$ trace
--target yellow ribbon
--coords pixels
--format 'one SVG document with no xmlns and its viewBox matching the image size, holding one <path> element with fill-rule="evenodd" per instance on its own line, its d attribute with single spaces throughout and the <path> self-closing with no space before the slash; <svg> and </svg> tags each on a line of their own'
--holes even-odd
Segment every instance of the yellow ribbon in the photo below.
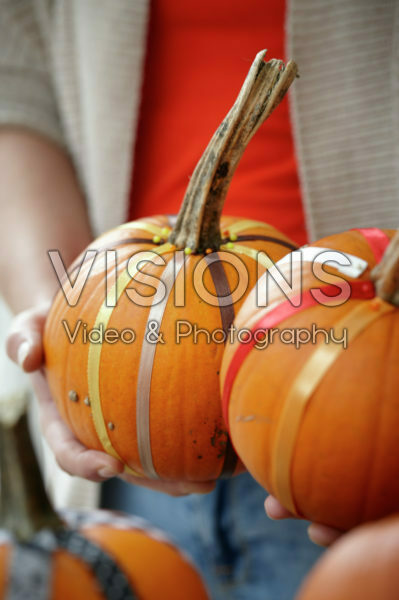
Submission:
<svg viewBox="0 0 399 600">
<path fill-rule="evenodd" d="M 247 229 L 256 228 L 265 228 L 270 229 L 270 226 L 268 226 L 265 223 L 253 220 L 241 220 L 225 228 L 229 235 L 241 233 L 243 231 Z"/>
<path fill-rule="evenodd" d="M 118 229 L 136 229 L 143 230 L 153 235 L 158 235 L 156 236 L 164 237 L 164 232 L 168 229 L 168 236 L 171 231 L 169 227 L 163 226 L 162 227 L 154 224 L 142 221 L 134 221 L 132 222 L 126 223 L 119 226 Z"/>
<path fill-rule="evenodd" d="M 305 410 L 314 392 L 326 373 L 343 350 L 343 345 L 330 343 L 318 345 L 295 379 L 284 404 L 277 428 L 272 455 L 272 475 L 273 489 L 275 494 L 283 505 L 294 514 L 298 514 L 293 496 L 291 484 L 291 469 L 293 454 L 298 433 Z M 348 336 L 348 344 L 352 341 L 375 320 L 394 310 L 394 305 L 376 299 L 358 303 L 353 309 L 334 325 L 339 329 L 347 328 Z"/>
<path fill-rule="evenodd" d="M 266 270 L 273 266 L 273 262 L 265 253 L 253 248 L 234 243 L 232 247 L 227 244 L 220 245 L 220 249 L 223 250 L 237 253 L 238 254 L 245 255 L 260 263 Z"/>
<path fill-rule="evenodd" d="M 101 404 L 99 378 L 100 372 L 100 364 L 102 348 L 102 344 L 90 344 L 88 355 L 88 365 L 87 369 L 88 379 L 88 388 L 94 425 L 99 439 L 105 451 L 122 462 L 123 461 L 113 446 L 108 434 L 103 413 Z M 108 306 L 115 297 L 115 286 L 117 291 L 116 298 L 117 302 L 127 286 L 134 278 L 139 271 L 138 264 L 147 259 L 151 259 L 154 252 L 160 255 L 175 250 L 172 244 L 166 243 L 151 251 L 139 253 L 136 260 L 134 256 L 130 259 L 129 265 L 130 275 L 125 268 L 113 286 L 108 293 L 108 301 L 104 302 L 97 315 L 94 327 L 104 326 L 104 331 L 107 327 L 115 306 Z M 126 466 L 124 471 L 142 478 L 141 474 Z"/>
</svg>

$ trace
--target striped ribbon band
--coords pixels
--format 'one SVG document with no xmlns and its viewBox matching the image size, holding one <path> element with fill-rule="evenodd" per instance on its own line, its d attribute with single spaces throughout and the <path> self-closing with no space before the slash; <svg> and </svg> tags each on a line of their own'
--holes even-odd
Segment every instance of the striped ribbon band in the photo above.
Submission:
<svg viewBox="0 0 399 600">
<path fill-rule="evenodd" d="M 220 246 L 220 250 L 232 252 L 250 257 L 251 258 L 261 264 L 266 270 L 274 265 L 273 261 L 263 252 L 253 248 L 234 243 L 232 248 L 227 245 L 228 244 L 223 244 Z"/>
<path fill-rule="evenodd" d="M 384 254 L 386 249 L 390 242 L 390 239 L 384 231 L 380 229 L 376 228 L 358 228 L 354 230 L 362 234 L 368 243 L 373 253 L 376 263 L 380 262 Z"/>
<path fill-rule="evenodd" d="M 108 250 L 115 250 L 120 247 L 127 245 L 134 244 L 150 244 L 151 246 L 156 245 L 151 238 L 143 238 L 133 237 L 131 238 L 127 238 L 114 242 L 113 246 L 108 245 L 106 246 L 102 246 L 92 249 L 88 248 L 88 250 L 94 250 L 98 253 L 104 252 Z M 61 282 L 62 285 L 65 282 L 67 277 L 71 277 L 77 271 L 88 261 L 87 256 L 87 250 L 84 256 L 78 263 L 73 263 L 66 273 L 65 276 Z"/>
<path fill-rule="evenodd" d="M 294 252 L 286 255 L 276 263 L 276 268 L 286 264 L 291 264 L 301 262 L 321 263 L 322 264 L 332 262 L 335 269 L 339 272 L 351 278 L 358 278 L 368 267 L 368 262 L 354 255 L 336 250 L 319 246 L 312 246 L 306 245 Z M 345 265 L 340 259 L 344 256 L 346 260 Z"/>
<path fill-rule="evenodd" d="M 136 429 L 139 455 L 142 467 L 145 474 L 148 478 L 157 479 L 159 478 L 154 466 L 152 456 L 150 432 L 150 398 L 152 374 L 157 344 L 149 339 L 144 335 L 139 364 L 136 397 Z M 166 292 L 160 302 L 158 291 L 159 292 L 163 290 L 162 286 L 158 287 L 157 292 L 154 296 L 153 304 L 150 309 L 147 321 L 147 328 L 150 323 L 156 323 L 160 329 L 166 306 L 172 289 L 178 275 L 185 262 L 185 257 L 184 252 L 180 251 L 174 253 L 174 258 L 168 262 L 162 274 L 161 279 L 165 287 Z"/>
<path fill-rule="evenodd" d="M 244 219 L 236 222 L 227 227 L 226 228 L 230 235 L 235 234 L 241 233 L 247 229 L 261 228 L 265 228 L 265 223 L 260 221 L 252 220 L 248 219 Z"/>
<path fill-rule="evenodd" d="M 162 237 L 162 231 L 165 227 L 157 225 L 144 221 L 132 221 L 134 222 L 129 222 L 121 225 L 117 228 L 122 230 L 125 229 L 136 229 L 145 231 L 154 235 L 158 235 Z"/>
<path fill-rule="evenodd" d="M 99 546 L 76 531 L 66 530 L 56 532 L 56 537 L 59 547 L 75 556 L 85 564 L 92 572 L 104 596 L 105 600 L 138 600 L 138 597 L 134 591 L 127 577 L 116 561 Z"/>
<path fill-rule="evenodd" d="M 243 235 L 238 235 L 236 240 L 236 242 L 251 241 L 262 241 L 274 243 L 282 246 L 287 248 L 292 251 L 298 249 L 298 246 L 286 240 L 271 236 L 259 234 L 245 234 Z M 229 242 L 229 238 L 225 238 L 222 240 L 222 244 L 225 244 Z"/>
<path fill-rule="evenodd" d="M 219 307 L 223 331 L 224 331 L 227 339 L 229 329 L 234 320 L 235 316 L 233 302 L 229 304 L 225 302 L 220 302 L 220 299 L 225 299 L 231 296 L 231 289 L 221 260 L 219 254 L 216 252 L 206 256 L 206 261 L 208 265 L 215 289 L 217 298 L 219 299 Z M 227 437 L 225 456 L 220 478 L 228 478 L 232 476 L 237 464 L 237 456 L 231 443 L 230 436 Z"/>
</svg>

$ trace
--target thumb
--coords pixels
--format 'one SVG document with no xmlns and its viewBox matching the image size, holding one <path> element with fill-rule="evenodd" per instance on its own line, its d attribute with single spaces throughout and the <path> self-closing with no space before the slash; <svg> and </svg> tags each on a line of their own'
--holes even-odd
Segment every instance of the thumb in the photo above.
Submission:
<svg viewBox="0 0 399 600">
<path fill-rule="evenodd" d="M 13 319 L 6 341 L 6 348 L 8 356 L 22 368 L 25 372 L 31 372 L 39 369 L 43 361 L 43 349 L 42 340 L 45 321 L 50 307 L 49 302 L 39 306 L 22 312 Z"/>
</svg>

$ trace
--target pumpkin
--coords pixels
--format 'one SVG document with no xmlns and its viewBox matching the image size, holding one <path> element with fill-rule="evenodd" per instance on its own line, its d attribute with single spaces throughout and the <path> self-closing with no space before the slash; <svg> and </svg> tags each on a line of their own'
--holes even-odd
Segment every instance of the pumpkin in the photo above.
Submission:
<svg viewBox="0 0 399 600">
<path fill-rule="evenodd" d="M 0 598 L 30 599 L 77 600 L 156 600 L 162 598 L 207 600 L 208 596 L 200 577 L 190 561 L 158 531 L 151 528 L 141 520 L 106 511 L 82 512 L 67 512 L 60 517 L 52 510 L 45 493 L 39 470 L 30 441 L 25 417 L 13 428 L 1 428 L 1 491 Z"/>
<path fill-rule="evenodd" d="M 221 377 L 224 409 L 234 447 L 251 474 L 292 513 L 345 531 L 362 522 L 382 517 L 399 509 L 399 454 L 397 450 L 397 433 L 399 429 L 399 401 L 397 392 L 399 380 L 399 312 L 388 294 L 386 301 L 377 296 L 371 276 L 372 269 L 381 259 L 394 232 L 370 228 L 350 231 L 328 237 L 285 258 L 276 265 L 287 282 L 302 281 L 302 296 L 294 285 L 291 291 L 270 283 L 272 270 L 265 274 L 248 297 L 236 319 L 236 330 L 248 329 L 248 339 L 227 345 L 223 361 Z M 327 264 L 320 263 L 323 257 L 338 260 L 342 266 Z M 270 284 L 267 304 L 263 301 L 267 278 Z M 337 256 L 328 255 L 326 249 L 340 252 Z"/>
<path fill-rule="evenodd" d="M 399 519 L 396 514 L 373 523 L 363 525 L 344 536 L 331 547 L 316 564 L 304 582 L 298 595 L 297 600 L 356 600 L 394 600 L 398 599 L 399 581 Z"/>
<path fill-rule="evenodd" d="M 279 61 L 264 62 L 265 51 L 257 56 L 235 104 L 215 134 L 193 174 L 177 219 L 160 216 L 127 223 L 101 236 L 90 248 L 96 256 L 89 252 L 81 256 L 70 269 L 69 274 L 87 280 L 83 289 L 74 287 L 67 298 L 61 289 L 56 297 L 47 320 L 44 336 L 46 368 L 50 389 L 62 416 L 80 441 L 89 448 L 104 450 L 124 463 L 127 472 L 146 478 L 180 481 L 207 481 L 229 476 L 242 469 L 232 449 L 221 414 L 219 383 L 219 372 L 225 340 L 235 314 L 247 293 L 267 267 L 297 246 L 268 224 L 231 217 L 220 217 L 228 185 L 239 159 L 252 135 L 281 99 L 296 73 L 296 66 L 290 62 L 286 67 Z M 108 338 L 98 341 L 101 329 Z"/>
</svg>

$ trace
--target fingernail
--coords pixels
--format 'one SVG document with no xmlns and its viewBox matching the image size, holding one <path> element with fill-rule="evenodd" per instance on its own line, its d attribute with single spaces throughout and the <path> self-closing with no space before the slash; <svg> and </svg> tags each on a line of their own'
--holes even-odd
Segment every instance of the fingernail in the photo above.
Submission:
<svg viewBox="0 0 399 600">
<path fill-rule="evenodd" d="M 108 467 L 104 467 L 98 470 L 98 475 L 103 478 L 106 479 L 108 479 L 117 476 L 118 473 Z"/>
<path fill-rule="evenodd" d="M 318 546 L 324 547 L 327 545 L 327 541 L 322 531 L 321 533 L 318 528 L 311 524 L 308 528 L 307 533 L 308 531 L 308 536 L 312 543 L 313 543 Z"/>
<path fill-rule="evenodd" d="M 19 365 L 19 366 L 23 368 L 24 364 L 25 361 L 30 352 L 31 346 L 28 341 L 23 341 L 19 347 L 17 355 L 17 361 Z"/>
</svg>

